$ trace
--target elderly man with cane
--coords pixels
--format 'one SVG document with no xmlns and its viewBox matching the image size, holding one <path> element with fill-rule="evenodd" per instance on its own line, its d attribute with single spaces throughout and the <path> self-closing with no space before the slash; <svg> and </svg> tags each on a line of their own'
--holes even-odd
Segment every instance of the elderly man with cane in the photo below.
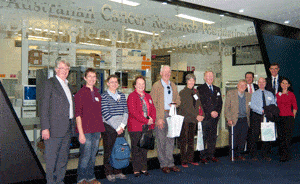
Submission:
<svg viewBox="0 0 300 184">
<path fill-rule="evenodd" d="M 250 120 L 250 107 L 249 107 L 251 99 L 251 94 L 245 91 L 247 87 L 247 84 L 245 80 L 240 80 L 237 86 L 237 89 L 229 91 L 226 98 L 225 103 L 225 109 L 224 114 L 229 126 L 231 126 L 230 135 L 231 133 L 230 139 L 230 143 L 232 151 L 231 153 L 231 157 L 232 161 L 239 160 L 245 160 L 245 159 L 242 155 L 241 157 L 241 152 L 242 152 L 246 141 L 248 129 L 248 127 Z M 234 150 L 235 152 L 235 157 L 234 154 Z"/>
</svg>

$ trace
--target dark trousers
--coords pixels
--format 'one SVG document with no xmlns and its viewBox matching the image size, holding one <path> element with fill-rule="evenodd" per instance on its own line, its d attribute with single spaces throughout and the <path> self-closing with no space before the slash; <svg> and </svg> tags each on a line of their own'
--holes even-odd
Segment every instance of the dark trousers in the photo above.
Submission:
<svg viewBox="0 0 300 184">
<path fill-rule="evenodd" d="M 294 117 L 290 116 L 281 116 L 278 122 L 277 123 L 278 137 L 280 144 L 279 149 L 279 153 L 281 160 L 291 159 L 290 153 L 290 149 L 293 132 L 294 124 L 295 120 Z"/>
<path fill-rule="evenodd" d="M 243 152 L 244 146 L 245 145 L 248 132 L 248 126 L 247 117 L 243 117 L 245 118 L 239 118 L 236 124 L 233 128 L 233 144 L 234 156 L 240 156 L 241 152 Z M 230 126 L 229 144 L 231 149 L 232 149 L 232 129 Z M 230 156 L 231 154 L 233 152 L 230 152 Z"/>
<path fill-rule="evenodd" d="M 249 135 L 249 144 L 250 154 L 252 157 L 256 157 L 258 156 L 257 147 L 257 142 L 261 140 L 260 138 L 261 132 L 261 123 L 263 120 L 263 115 L 258 114 L 254 112 L 253 112 L 252 116 L 253 120 L 250 122 Z M 270 142 L 262 142 L 262 153 L 263 157 L 269 157 L 270 153 L 271 153 L 271 146 Z"/>
<path fill-rule="evenodd" d="M 196 124 L 194 123 L 184 122 L 182 128 L 180 136 L 178 142 L 180 147 L 181 159 L 181 164 L 186 164 L 190 162 L 193 162 L 194 158 L 194 140 Z"/>
<path fill-rule="evenodd" d="M 68 159 L 69 149 L 70 145 L 71 129 L 68 131 L 64 137 L 51 137 L 51 133 L 49 139 L 44 141 L 45 146 L 45 150 L 46 170 L 46 175 L 47 183 L 56 184 L 61 184 L 65 183 L 63 182 L 65 175 Z"/>
<path fill-rule="evenodd" d="M 247 144 L 247 147 L 245 143 L 245 146 L 243 150 L 245 150 L 246 147 L 246 151 L 249 151 L 250 149 L 249 145 L 250 139 L 250 128 L 249 126 L 246 140 Z M 253 124 L 253 118 L 252 118 L 254 111 L 253 113 L 252 109 L 250 109 L 250 125 Z"/>
<path fill-rule="evenodd" d="M 121 173 L 121 170 L 112 168 L 109 162 L 110 162 L 110 158 L 113 147 L 117 137 L 124 137 L 124 131 L 122 134 L 118 135 L 115 129 L 113 128 L 109 125 L 105 123 L 104 124 L 105 128 L 105 132 L 102 133 L 103 137 L 104 158 L 104 163 L 105 174 L 108 175 L 117 174 Z"/>
<path fill-rule="evenodd" d="M 141 148 L 137 146 L 142 135 L 142 132 L 129 132 L 129 133 L 131 140 L 131 148 L 132 160 L 133 170 L 134 172 L 147 171 L 147 154 L 148 150 L 146 149 Z"/>
<path fill-rule="evenodd" d="M 200 152 L 202 158 L 205 158 L 210 159 L 214 157 L 216 145 L 217 135 L 217 127 L 219 118 L 213 118 L 207 121 L 204 121 L 202 122 L 203 134 L 204 143 L 207 147 L 207 149 L 203 151 Z"/>
</svg>

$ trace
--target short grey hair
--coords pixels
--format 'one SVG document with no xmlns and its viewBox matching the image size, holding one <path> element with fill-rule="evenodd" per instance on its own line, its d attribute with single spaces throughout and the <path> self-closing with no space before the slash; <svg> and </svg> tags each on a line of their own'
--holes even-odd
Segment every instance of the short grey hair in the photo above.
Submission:
<svg viewBox="0 0 300 184">
<path fill-rule="evenodd" d="M 187 76 L 186 74 L 185 80 L 186 78 L 186 82 L 191 79 L 194 79 L 196 82 L 196 78 L 194 74 L 188 74 Z"/>
<path fill-rule="evenodd" d="M 171 67 L 168 65 L 163 65 L 165 66 L 161 67 L 160 72 L 162 72 L 164 67 L 169 67 L 171 71 Z"/>
<path fill-rule="evenodd" d="M 65 64 L 69 67 L 70 67 L 70 63 L 69 62 L 65 60 L 60 57 L 58 57 L 55 62 L 55 68 L 58 68 L 60 63 L 64 63 Z"/>
</svg>

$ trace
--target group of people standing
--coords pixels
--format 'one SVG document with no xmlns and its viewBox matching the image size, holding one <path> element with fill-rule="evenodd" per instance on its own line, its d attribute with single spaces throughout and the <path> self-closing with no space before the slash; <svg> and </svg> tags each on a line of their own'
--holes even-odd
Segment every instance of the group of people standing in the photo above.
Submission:
<svg viewBox="0 0 300 184">
<path fill-rule="evenodd" d="M 105 175 L 109 181 L 113 182 L 117 179 L 126 179 L 126 175 L 122 174 L 121 170 L 113 168 L 110 164 L 110 157 L 117 137 L 124 137 L 126 126 L 131 139 L 131 158 L 134 174 L 137 178 L 141 175 L 149 176 L 150 174 L 147 170 L 147 149 L 141 148 L 138 145 L 141 138 L 143 129 L 147 128 L 150 133 L 154 133 L 156 138 L 156 145 L 160 166 L 163 173 L 179 172 L 180 168 L 175 166 L 173 157 L 174 145 L 174 138 L 167 137 L 168 129 L 167 120 L 171 105 L 175 105 L 180 115 L 185 116 L 179 139 L 182 166 L 188 168 L 188 164 L 199 165 L 194 159 L 194 138 L 198 122 L 202 122 L 205 148 L 201 153 L 201 162 L 206 164 L 220 161 L 214 156 L 217 137 L 217 127 L 222 108 L 222 97 L 220 88 L 213 85 L 214 73 L 210 71 L 205 72 L 204 77 L 205 83 L 195 89 L 196 78 L 192 73 L 186 76 L 186 87 L 178 93 L 176 85 L 170 81 L 171 71 L 170 66 L 163 66 L 160 71 L 161 79 L 154 83 L 150 94 L 145 92 L 145 80 L 143 76 L 137 76 L 133 82 L 134 91 L 129 95 L 127 100 L 122 92 L 118 91 L 119 84 L 117 75 L 110 75 L 106 81 L 108 88 L 101 96 L 95 85 L 97 77 L 95 69 L 89 68 L 85 71 L 84 78 L 86 83 L 73 97 L 69 88 L 67 78 L 71 64 L 63 60 L 58 60 L 55 67 L 56 75 L 45 82 L 40 100 L 41 120 L 41 134 L 45 144 L 46 178 L 48 183 L 63 183 L 68 158 L 70 139 L 75 131 L 79 134 L 80 154 L 77 171 L 78 175 L 77 182 L 83 184 L 100 184 L 95 176 L 94 169 L 100 136 L 103 138 Z M 225 104 L 225 115 L 229 126 L 234 126 L 235 136 L 235 147 L 237 155 L 236 159 L 245 159 L 240 154 L 244 147 L 247 136 L 251 145 L 250 151 L 253 159 L 257 158 L 256 143 L 260 131 L 259 126 L 264 112 L 263 105 L 276 104 L 275 93 L 281 117 L 278 123 L 278 132 L 281 142 L 280 146 L 281 160 L 290 160 L 289 150 L 294 120 L 297 110 L 295 95 L 289 90 L 290 84 L 289 79 L 282 79 L 277 76 L 278 80 L 274 82 L 275 86 L 270 87 L 276 91 L 270 92 L 265 90 L 266 82 L 264 78 L 260 78 L 258 82 L 259 90 L 253 83 L 254 73 L 248 72 L 245 79 L 238 82 L 237 90 L 228 92 Z M 268 149 L 267 145 L 265 149 L 267 155 Z M 293 112 L 288 111 L 293 107 Z"/>
<path fill-rule="evenodd" d="M 261 124 L 267 116 L 265 112 L 274 110 L 274 108 L 266 108 L 272 105 L 278 107 L 279 111 L 279 117 L 272 119 L 275 123 L 277 130 L 279 144 L 279 154 L 281 162 L 285 162 L 291 159 L 290 148 L 296 114 L 298 109 L 296 99 L 289 79 L 278 75 L 279 68 L 279 64 L 273 62 L 270 66 L 271 77 L 265 78 L 259 78 L 258 85 L 254 84 L 253 85 L 254 73 L 248 71 L 245 75 L 245 80 L 240 80 L 237 86 L 237 90 L 229 91 L 226 98 L 224 114 L 229 126 L 233 126 L 232 132 L 234 132 L 233 137 L 234 141 L 229 142 L 234 144 L 233 148 L 235 152 L 235 160 L 245 160 L 245 157 L 241 156 L 241 152 L 244 150 L 246 141 L 247 141 L 247 146 L 252 160 L 257 161 L 258 159 L 257 142 L 261 140 Z M 271 161 L 271 141 L 267 141 L 262 143 L 262 158 L 268 161 Z"/>
</svg>

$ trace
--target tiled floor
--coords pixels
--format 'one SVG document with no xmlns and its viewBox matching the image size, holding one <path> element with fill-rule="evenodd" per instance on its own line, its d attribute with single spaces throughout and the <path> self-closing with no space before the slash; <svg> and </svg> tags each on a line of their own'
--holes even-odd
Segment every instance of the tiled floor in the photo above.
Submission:
<svg viewBox="0 0 300 184">
<path fill-rule="evenodd" d="M 77 169 L 78 165 L 78 153 L 72 153 L 74 152 L 78 152 L 78 148 L 77 150 L 71 150 L 71 152 L 67 167 L 67 170 L 76 169 Z M 226 130 L 224 130 L 219 132 L 219 135 L 217 139 L 217 147 L 223 147 L 228 145 L 228 131 Z M 103 156 L 101 151 L 99 151 L 99 153 L 96 158 L 96 166 L 99 165 L 103 165 Z M 43 167 L 45 169 L 46 166 L 45 161 L 43 157 L 43 154 L 39 151 L 37 151 L 37 155 L 40 160 Z M 157 157 L 157 154 L 156 150 L 151 150 L 149 151 L 147 156 L 148 158 Z M 180 150 L 176 148 L 175 147 L 174 154 L 176 154 L 180 153 Z M 129 138 L 126 139 L 129 140 Z"/>
</svg>

